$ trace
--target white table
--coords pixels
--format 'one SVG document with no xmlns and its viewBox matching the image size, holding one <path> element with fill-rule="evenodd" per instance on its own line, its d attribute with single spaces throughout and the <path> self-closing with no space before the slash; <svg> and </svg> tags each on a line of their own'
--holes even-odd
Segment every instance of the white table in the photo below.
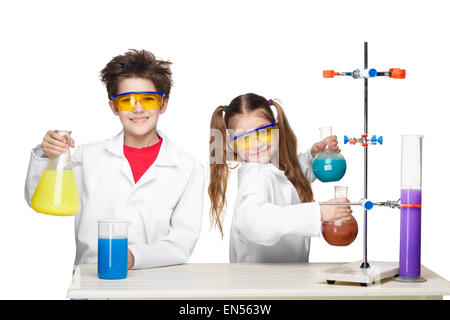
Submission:
<svg viewBox="0 0 450 320">
<path fill-rule="evenodd" d="M 444 295 L 450 295 L 450 282 L 422 266 L 422 276 L 428 280 L 422 283 L 402 283 L 389 279 L 364 287 L 357 284 L 337 282 L 331 285 L 322 280 L 316 279 L 316 273 L 342 263 L 266 264 L 233 264 L 223 263 L 213 264 L 195 263 L 140 270 L 129 270 L 127 279 L 118 280 L 102 280 L 97 277 L 97 265 L 79 265 L 74 274 L 67 296 L 71 299 L 442 299 Z"/>
</svg>

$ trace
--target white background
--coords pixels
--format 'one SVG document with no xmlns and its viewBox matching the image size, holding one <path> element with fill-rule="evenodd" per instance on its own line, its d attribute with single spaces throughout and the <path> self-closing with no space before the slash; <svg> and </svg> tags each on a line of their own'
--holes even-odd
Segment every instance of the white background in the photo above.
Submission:
<svg viewBox="0 0 450 320">
<path fill-rule="evenodd" d="M 303 151 L 319 139 L 319 127 L 330 125 L 338 136 L 348 167 L 347 174 L 339 184 L 348 185 L 350 200 L 358 200 L 363 194 L 363 152 L 360 146 L 343 145 L 343 135 L 360 135 L 363 129 L 363 81 L 349 78 L 322 79 L 322 69 L 350 71 L 363 66 L 363 41 L 369 41 L 369 65 L 381 71 L 396 67 L 407 68 L 407 80 L 372 79 L 369 85 L 369 134 L 384 135 L 385 143 L 381 146 L 371 146 L 369 153 L 369 197 L 375 201 L 396 200 L 400 195 L 400 134 L 424 134 L 422 253 L 422 264 L 450 280 L 449 234 L 450 213 L 446 203 L 450 153 L 447 140 L 449 97 L 448 81 L 450 50 L 448 34 L 450 23 L 444 1 L 374 1 L 373 5 L 360 1 L 242 1 L 42 1 L 2 2 L 0 26 L 1 154 L 0 299 L 65 299 L 70 280 L 75 251 L 73 217 L 56 217 L 37 214 L 28 207 L 23 196 L 25 179 L 31 148 L 38 144 L 48 129 L 71 129 L 77 145 L 111 137 L 121 129 L 120 121 L 110 112 L 105 89 L 99 80 L 99 72 L 112 57 L 132 48 L 149 50 L 159 57 L 173 62 L 174 84 L 168 110 L 158 125 L 175 143 L 189 150 L 208 168 L 209 123 L 213 109 L 240 94 L 254 92 L 269 98 L 280 98 L 299 142 L 299 149 Z M 399 210 L 378 208 L 369 212 L 368 241 L 369 260 L 397 261 L 399 253 Z M 209 201 L 206 191 L 202 232 L 190 262 L 228 262 L 229 229 L 236 191 L 236 172 L 230 179 L 225 237 L 222 241 L 217 230 L 209 231 Z M 353 244 L 342 248 L 329 246 L 321 237 L 312 239 L 310 261 L 357 261 L 362 259 L 362 231 Z M 317 181 L 313 185 L 316 200 L 327 200 L 333 196 L 333 184 L 323 184 Z M 354 215 L 362 227 L 362 213 L 355 208 Z"/>
</svg>

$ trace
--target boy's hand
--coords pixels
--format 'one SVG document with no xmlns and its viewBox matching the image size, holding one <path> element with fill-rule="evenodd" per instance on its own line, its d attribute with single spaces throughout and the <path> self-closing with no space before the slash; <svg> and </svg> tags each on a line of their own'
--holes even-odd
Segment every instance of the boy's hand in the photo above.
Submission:
<svg viewBox="0 0 450 320">
<path fill-rule="evenodd" d="M 63 153 L 67 151 L 67 146 L 66 139 L 55 131 L 48 131 L 44 137 L 41 145 L 44 153 L 45 157 L 52 158 L 58 157 Z M 69 145 L 73 148 L 75 147 L 75 143 L 72 138 Z"/>
<path fill-rule="evenodd" d="M 134 265 L 134 256 L 128 248 L 128 270 L 132 269 Z"/>
<path fill-rule="evenodd" d="M 348 217 L 351 215 L 352 211 L 350 207 L 351 206 L 339 206 L 329 205 L 325 205 L 320 207 L 321 214 L 321 218 L 322 222 L 330 222 L 344 218 Z M 343 198 L 336 198 L 328 201 L 326 202 L 341 202 L 344 204 L 350 200 Z"/>
<path fill-rule="evenodd" d="M 311 154 L 313 158 L 319 153 L 325 149 L 326 145 L 328 145 L 331 151 L 340 153 L 341 150 L 339 149 L 338 144 L 337 138 L 335 135 L 331 135 L 333 136 L 328 137 L 324 140 L 316 143 L 311 147 Z"/>
</svg>

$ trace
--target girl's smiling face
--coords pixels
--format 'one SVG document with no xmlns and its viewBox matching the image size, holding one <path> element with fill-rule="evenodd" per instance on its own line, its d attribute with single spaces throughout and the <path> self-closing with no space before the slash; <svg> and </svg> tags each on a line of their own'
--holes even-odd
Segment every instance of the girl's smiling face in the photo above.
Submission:
<svg viewBox="0 0 450 320">
<path fill-rule="evenodd" d="M 254 140 L 249 142 L 251 147 L 247 150 L 234 150 L 238 156 L 238 160 L 243 160 L 247 162 L 267 163 L 271 160 L 273 152 L 277 149 L 277 140 L 278 136 L 276 135 L 267 143 L 260 142 L 254 134 L 249 134 L 250 139 Z M 233 135 L 235 136 L 272 124 L 270 120 L 266 118 L 262 112 L 256 110 L 249 113 L 240 115 L 236 115 L 231 118 L 229 122 L 229 126 L 233 131 Z M 269 133 L 262 129 L 260 133 L 263 135 Z M 274 130 L 272 130 L 272 135 L 274 134 Z"/>
</svg>

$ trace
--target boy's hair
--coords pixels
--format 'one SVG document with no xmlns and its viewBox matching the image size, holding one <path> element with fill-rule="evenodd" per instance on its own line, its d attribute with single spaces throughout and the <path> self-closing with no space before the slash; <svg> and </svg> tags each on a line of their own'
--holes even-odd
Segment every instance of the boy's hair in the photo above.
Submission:
<svg viewBox="0 0 450 320">
<path fill-rule="evenodd" d="M 145 50 L 139 50 L 131 49 L 124 54 L 116 56 L 101 70 L 100 75 L 101 80 L 106 86 L 109 99 L 112 99 L 113 96 L 118 93 L 119 82 L 128 78 L 144 78 L 152 81 L 158 91 L 164 93 L 166 98 L 168 98 L 170 94 L 170 90 L 173 84 L 172 79 L 172 73 L 170 69 L 171 62 L 156 59 L 154 55 L 150 52 Z"/>
</svg>

